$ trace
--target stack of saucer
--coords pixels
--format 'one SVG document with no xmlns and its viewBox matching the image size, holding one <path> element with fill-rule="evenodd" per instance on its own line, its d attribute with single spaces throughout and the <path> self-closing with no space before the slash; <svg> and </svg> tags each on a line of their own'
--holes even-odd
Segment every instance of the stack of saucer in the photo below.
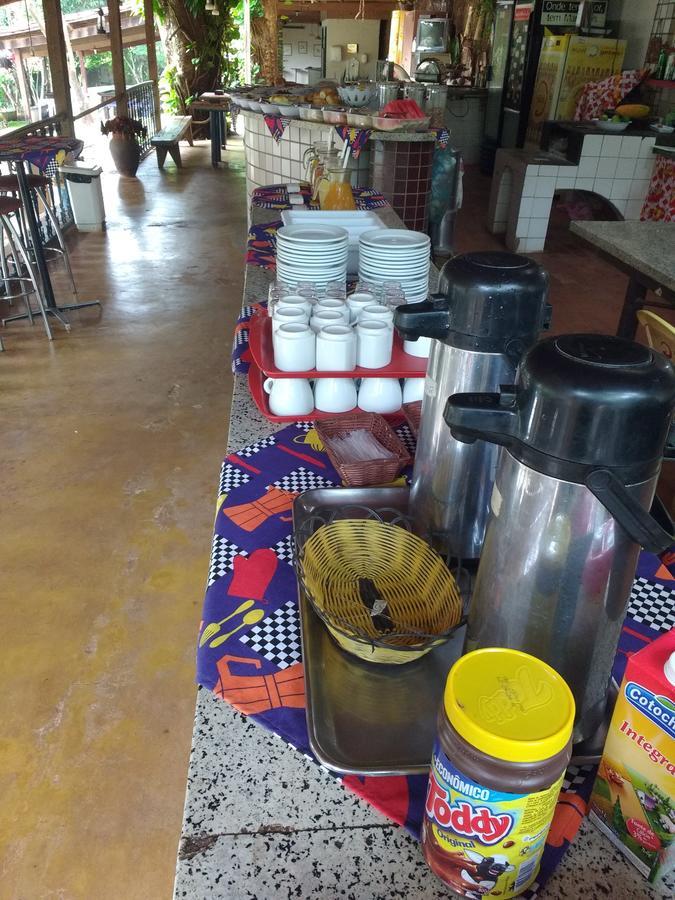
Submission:
<svg viewBox="0 0 675 900">
<path fill-rule="evenodd" d="M 359 239 L 359 280 L 379 284 L 389 281 L 399 282 L 404 292 L 407 304 L 427 299 L 430 263 L 430 237 L 424 233 L 402 229 L 370 229 L 362 233 Z"/>
<path fill-rule="evenodd" d="M 346 278 L 349 237 L 347 230 L 338 226 L 316 225 L 291 225 L 281 227 L 277 232 L 277 276 L 280 281 L 293 286 L 301 281 L 311 281 L 322 289 L 328 282 L 337 280 L 344 282 Z"/>
</svg>

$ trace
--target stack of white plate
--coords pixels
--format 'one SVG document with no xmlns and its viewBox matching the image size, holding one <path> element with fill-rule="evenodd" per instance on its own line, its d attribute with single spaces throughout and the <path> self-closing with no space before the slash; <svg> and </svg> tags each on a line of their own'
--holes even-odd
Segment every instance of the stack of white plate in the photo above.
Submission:
<svg viewBox="0 0 675 900">
<path fill-rule="evenodd" d="M 388 281 L 396 281 L 400 283 L 405 294 L 407 303 L 419 302 L 427 298 L 428 292 L 430 261 L 430 237 L 424 233 L 403 229 L 374 229 L 363 232 L 359 238 L 359 279 L 378 284 Z"/>
<path fill-rule="evenodd" d="M 346 279 L 349 238 L 347 230 L 336 226 L 303 224 L 284 226 L 278 229 L 276 246 L 277 258 L 277 276 L 280 281 L 292 285 L 302 281 L 311 281 L 323 288 L 329 281 Z"/>
</svg>

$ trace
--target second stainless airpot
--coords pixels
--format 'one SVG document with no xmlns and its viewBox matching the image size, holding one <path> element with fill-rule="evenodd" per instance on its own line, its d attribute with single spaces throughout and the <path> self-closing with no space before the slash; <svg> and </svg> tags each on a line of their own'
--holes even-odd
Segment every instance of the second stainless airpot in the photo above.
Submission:
<svg viewBox="0 0 675 900">
<path fill-rule="evenodd" d="M 491 500 L 491 513 L 468 618 L 466 650 L 494 646 L 523 650 L 545 660 L 565 677 L 575 696 L 577 708 L 576 739 L 588 738 L 602 721 L 612 665 L 631 590 L 640 545 L 658 554 L 671 546 L 673 539 L 649 514 L 675 406 L 675 370 L 661 354 L 633 342 L 609 336 L 577 334 L 546 339 L 529 350 L 520 363 L 516 383 L 497 392 L 456 394 L 448 399 L 444 417 L 457 440 L 503 446 Z"/>
</svg>

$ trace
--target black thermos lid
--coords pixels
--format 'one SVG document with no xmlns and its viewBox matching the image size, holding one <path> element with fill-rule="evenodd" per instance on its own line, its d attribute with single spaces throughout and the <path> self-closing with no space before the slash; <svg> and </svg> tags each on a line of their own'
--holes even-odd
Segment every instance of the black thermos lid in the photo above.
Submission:
<svg viewBox="0 0 675 900">
<path fill-rule="evenodd" d="M 445 417 L 457 438 L 471 440 L 481 438 L 508 446 L 515 455 L 533 468 L 573 481 L 583 480 L 583 471 L 597 467 L 614 469 L 631 484 L 649 476 L 661 462 L 675 406 L 675 369 L 663 355 L 643 345 L 617 337 L 593 334 L 569 334 L 546 339 L 536 344 L 522 357 L 514 386 L 503 386 L 501 394 L 455 394 L 447 402 Z"/>
<path fill-rule="evenodd" d="M 536 262 L 524 256 L 507 252 L 488 251 L 463 254 L 447 262 L 441 272 L 438 291 L 429 302 L 399 306 L 395 315 L 395 326 L 404 338 L 433 337 L 455 346 L 492 352 L 503 352 L 510 343 L 516 344 L 514 355 L 517 359 L 537 337 L 541 329 L 547 327 L 550 319 L 550 308 L 547 303 L 548 289 L 548 275 Z"/>
<path fill-rule="evenodd" d="M 517 394 L 522 442 L 552 456 L 584 464 L 608 467 L 626 467 L 661 458 L 668 433 L 675 402 L 675 371 L 666 358 L 646 346 L 618 337 L 590 334 L 570 334 L 547 339 L 532 347 L 522 360 L 519 372 Z"/>
</svg>

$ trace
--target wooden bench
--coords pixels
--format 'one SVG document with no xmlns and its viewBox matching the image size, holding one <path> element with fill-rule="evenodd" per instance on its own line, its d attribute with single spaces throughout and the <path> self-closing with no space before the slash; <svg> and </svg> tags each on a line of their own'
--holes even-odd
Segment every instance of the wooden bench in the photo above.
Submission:
<svg viewBox="0 0 675 900">
<path fill-rule="evenodd" d="M 180 139 L 186 139 L 191 147 L 193 146 L 192 127 L 192 116 L 180 116 L 174 118 L 161 130 L 152 137 L 151 144 L 156 148 L 158 167 L 162 169 L 168 151 L 178 168 L 182 168 L 179 145 Z"/>
</svg>

